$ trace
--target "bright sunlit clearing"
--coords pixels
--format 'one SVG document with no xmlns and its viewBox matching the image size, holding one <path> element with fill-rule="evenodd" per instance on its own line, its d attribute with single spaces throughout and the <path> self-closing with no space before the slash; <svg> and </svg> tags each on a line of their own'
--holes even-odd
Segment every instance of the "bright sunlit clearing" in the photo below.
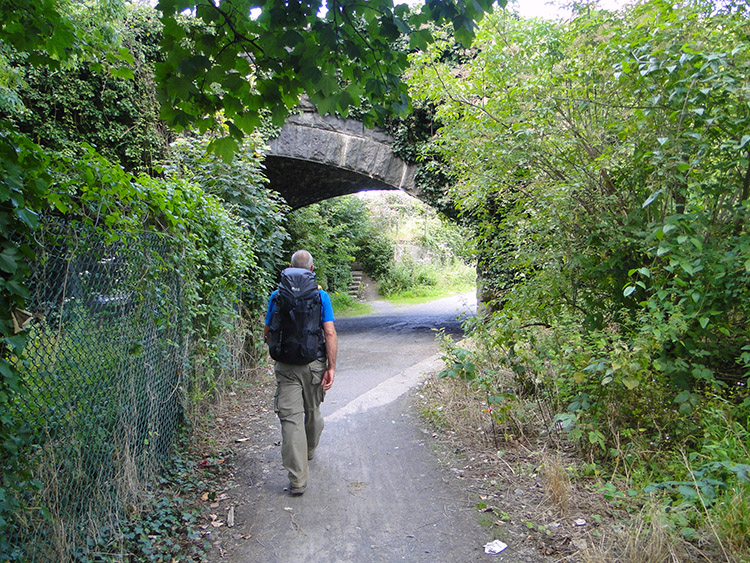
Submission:
<svg viewBox="0 0 750 563">
<path fill-rule="evenodd" d="M 534 17 L 546 19 L 565 19 L 572 16 L 572 11 L 570 8 L 570 2 L 563 1 L 537 0 L 509 0 L 506 9 L 516 13 L 523 17 Z M 597 3 L 601 8 L 613 11 L 625 6 L 628 2 L 625 0 L 600 0 Z"/>
</svg>

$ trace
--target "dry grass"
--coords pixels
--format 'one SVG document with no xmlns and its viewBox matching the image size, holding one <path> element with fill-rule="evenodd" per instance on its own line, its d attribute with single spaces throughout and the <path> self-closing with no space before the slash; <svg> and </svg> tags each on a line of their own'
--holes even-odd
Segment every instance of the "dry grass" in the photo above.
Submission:
<svg viewBox="0 0 750 563">
<path fill-rule="evenodd" d="M 33 461 L 35 479 L 44 484 L 40 492 L 34 496 L 32 508 L 18 515 L 16 532 L 20 541 L 27 547 L 29 560 L 69 562 L 74 560 L 75 548 L 86 545 L 88 541 L 96 541 L 102 536 L 102 530 L 116 530 L 124 510 L 136 507 L 145 489 L 145 481 L 153 475 L 150 470 L 136 464 L 129 443 L 120 443 L 115 454 L 113 467 L 102 466 L 94 476 L 87 468 L 91 463 L 86 446 L 70 435 L 64 440 L 73 445 L 61 454 L 60 442 L 48 438 L 47 443 L 39 449 Z M 40 509 L 35 507 L 45 507 L 48 515 L 45 519 Z"/>
<path fill-rule="evenodd" d="M 664 513 L 656 508 L 640 513 L 632 519 L 629 527 L 622 532 L 608 536 L 603 536 L 600 544 L 584 550 L 581 555 L 581 563 L 680 563 L 696 560 L 690 553 L 690 546 L 676 531 L 668 526 Z"/>
<path fill-rule="evenodd" d="M 566 515 L 569 509 L 569 505 L 571 493 L 571 484 L 568 472 L 560 456 L 556 454 L 552 455 L 547 454 L 543 462 L 542 471 L 544 482 L 545 490 L 553 505 L 557 507 L 562 515 Z"/>
<path fill-rule="evenodd" d="M 93 457 L 91 444 L 81 440 L 74 430 L 85 426 L 70 418 L 68 435 L 46 436 L 43 446 L 37 450 L 30 464 L 34 469 L 34 479 L 43 484 L 42 490 L 29 499 L 29 509 L 17 514 L 17 540 L 27 548 L 30 560 L 67 562 L 74 560 L 76 548 L 85 551 L 86 542 L 96 542 L 105 533 L 114 533 L 126 518 L 137 517 L 142 507 L 147 483 L 153 479 L 160 462 L 136 450 L 137 430 L 134 421 L 152 414 L 133 412 L 132 418 L 118 418 L 115 428 L 107 429 L 111 434 L 108 444 L 112 458 L 104 461 Z M 247 342 L 245 336 L 249 333 L 246 321 L 238 320 L 234 329 L 226 334 L 228 369 L 216 375 L 214 394 L 207 393 L 200 404 L 187 404 L 188 416 L 192 417 L 195 442 L 205 442 L 210 432 L 207 422 L 221 416 L 233 401 L 235 393 L 229 383 L 247 386 L 257 377 L 262 368 L 250 369 L 258 363 L 258 355 L 265 351 Z M 121 387 L 133 409 L 137 408 L 137 388 L 132 380 L 122 382 Z M 44 507 L 49 515 L 45 519 L 39 507 Z"/>
<path fill-rule="evenodd" d="M 744 555 L 746 561 L 750 561 L 750 484 L 738 484 L 730 490 L 724 499 L 713 509 L 712 514 L 716 521 L 716 525 L 722 537 L 726 539 L 735 551 Z"/>
<path fill-rule="evenodd" d="M 516 525 L 515 532 L 526 537 L 521 542 L 562 563 L 750 563 L 750 485 L 737 486 L 713 506 L 704 507 L 704 525 L 697 524 L 697 531 L 681 530 L 674 506 L 668 515 L 659 499 L 629 498 L 621 494 L 613 501 L 603 494 L 601 478 L 586 472 L 587 464 L 577 456 L 575 447 L 561 435 L 550 434 L 546 406 L 530 398 L 508 396 L 502 403 L 491 403 L 492 413 L 488 413 L 487 394 L 465 380 L 428 378 L 420 389 L 417 400 L 424 417 L 434 428 L 435 435 L 445 447 L 445 462 L 464 480 L 467 488 L 488 512 L 505 515 L 499 524 L 507 534 Z M 513 388 L 512 381 L 502 381 L 493 384 L 507 393 Z M 640 503 L 647 503 L 639 513 Z M 519 524 L 527 528 L 518 531 Z"/>
<path fill-rule="evenodd" d="M 473 448 L 484 448 L 493 443 L 493 434 L 491 418 L 486 411 L 487 407 L 486 402 L 471 387 L 469 382 L 458 379 L 445 379 L 439 380 L 433 377 L 428 379 L 419 390 L 423 401 L 422 412 L 426 419 L 439 428 L 446 430 L 460 438 L 461 442 Z"/>
<path fill-rule="evenodd" d="M 667 523 L 663 513 L 656 510 L 635 516 L 624 532 L 622 522 L 632 518 L 625 511 L 616 509 L 596 491 L 600 485 L 585 479 L 574 481 L 572 476 L 578 461 L 567 443 L 560 437 L 547 435 L 543 414 L 534 402 L 506 403 L 506 410 L 495 414 L 495 422 L 488 416 L 485 395 L 471 386 L 469 381 L 430 378 L 420 388 L 418 400 L 424 416 L 437 430 L 441 442 L 447 442 L 452 458 L 463 478 L 472 481 L 465 485 L 496 514 L 505 514 L 503 530 L 515 530 L 516 537 L 524 537 L 521 543 L 561 563 L 681 563 L 712 560 L 701 555 Z"/>
</svg>

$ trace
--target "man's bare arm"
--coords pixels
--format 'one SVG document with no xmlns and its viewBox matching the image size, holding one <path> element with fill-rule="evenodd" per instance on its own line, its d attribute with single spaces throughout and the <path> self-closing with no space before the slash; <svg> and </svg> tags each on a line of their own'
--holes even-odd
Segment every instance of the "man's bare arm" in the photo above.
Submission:
<svg viewBox="0 0 750 563">
<path fill-rule="evenodd" d="M 333 321 L 328 321 L 323 323 L 323 329 L 325 334 L 326 356 L 327 354 L 328 366 L 322 380 L 323 391 L 328 391 L 331 387 L 334 381 L 337 355 L 337 335 Z"/>
</svg>

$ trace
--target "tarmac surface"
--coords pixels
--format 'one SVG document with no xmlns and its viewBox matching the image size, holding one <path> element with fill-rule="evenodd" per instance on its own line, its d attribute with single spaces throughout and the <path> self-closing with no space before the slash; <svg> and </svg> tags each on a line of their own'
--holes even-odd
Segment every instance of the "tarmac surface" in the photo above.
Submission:
<svg viewBox="0 0 750 563">
<path fill-rule="evenodd" d="M 234 527 L 217 530 L 217 548 L 210 552 L 209 561 L 288 563 L 368 563 L 401 561 L 422 562 L 529 561 L 520 554 L 485 555 L 484 545 L 492 540 L 491 531 L 480 525 L 475 507 L 477 500 L 469 497 L 453 474 L 440 465 L 430 431 L 425 428 L 411 403 L 410 392 L 426 375 L 443 369 L 434 332 L 439 329 L 460 336 L 460 320 L 475 311 L 476 303 L 471 294 L 438 300 L 424 305 L 394 307 L 383 301 L 374 302 L 375 312 L 367 317 L 338 320 L 339 356 L 335 382 L 322 405 L 326 423 L 320 444 L 311 463 L 306 494 L 294 498 L 287 493 L 288 480 L 280 458 L 280 430 L 273 414 L 261 435 L 254 436 L 252 445 L 241 452 L 236 476 Z"/>
</svg>

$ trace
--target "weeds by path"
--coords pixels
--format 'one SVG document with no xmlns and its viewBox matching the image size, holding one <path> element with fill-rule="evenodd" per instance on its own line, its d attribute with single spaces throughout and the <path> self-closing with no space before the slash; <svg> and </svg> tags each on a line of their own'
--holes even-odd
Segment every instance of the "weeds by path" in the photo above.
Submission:
<svg viewBox="0 0 750 563">
<path fill-rule="evenodd" d="M 689 543 L 664 524 L 664 520 L 657 512 L 642 509 L 642 500 L 631 498 L 590 470 L 586 460 L 577 458 L 574 449 L 559 436 L 550 436 L 534 406 L 521 403 L 504 418 L 507 424 L 501 425 L 487 414 L 487 399 L 467 381 L 458 379 L 439 379 L 435 376 L 425 381 L 414 396 L 424 419 L 430 425 L 442 459 L 452 473 L 463 482 L 467 492 L 467 503 L 476 508 L 480 522 L 493 532 L 493 536 L 512 546 L 523 545 L 534 549 L 542 561 L 593 563 L 641 563 L 717 561 L 725 560 L 710 541 Z"/>
</svg>

